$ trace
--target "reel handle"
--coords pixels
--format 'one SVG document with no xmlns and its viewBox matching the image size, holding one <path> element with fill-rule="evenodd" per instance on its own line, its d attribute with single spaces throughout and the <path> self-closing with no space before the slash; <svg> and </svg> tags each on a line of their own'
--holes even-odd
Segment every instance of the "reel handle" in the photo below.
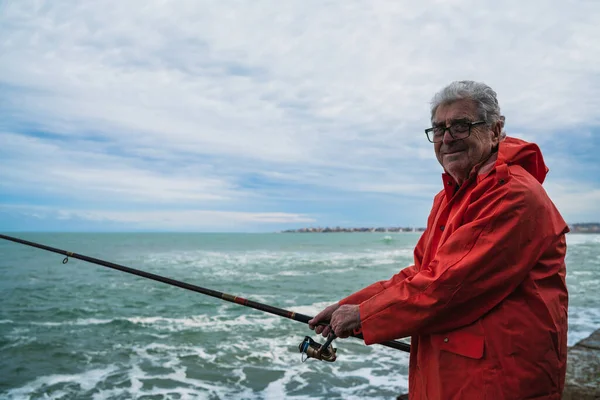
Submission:
<svg viewBox="0 0 600 400">
<path fill-rule="evenodd" d="M 305 362 L 309 358 L 313 358 L 324 361 L 329 362 L 334 362 L 336 359 L 336 349 L 331 345 L 332 341 L 336 338 L 335 334 L 331 333 L 328 337 L 327 341 L 322 345 L 312 339 L 307 335 L 299 346 L 299 352 L 303 354 L 302 362 Z"/>
</svg>

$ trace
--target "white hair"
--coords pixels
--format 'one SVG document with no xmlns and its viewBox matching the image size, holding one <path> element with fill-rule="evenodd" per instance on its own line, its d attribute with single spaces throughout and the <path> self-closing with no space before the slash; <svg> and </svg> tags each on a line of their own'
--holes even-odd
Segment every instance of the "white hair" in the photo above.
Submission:
<svg viewBox="0 0 600 400">
<path fill-rule="evenodd" d="M 501 129 L 500 141 L 506 137 L 506 133 L 504 130 L 505 118 L 501 113 L 496 92 L 490 87 L 483 83 L 472 81 L 454 81 L 433 96 L 431 103 L 431 120 L 433 121 L 437 108 L 443 104 L 449 104 L 459 100 L 472 100 L 477 106 L 478 117 L 482 120 L 486 122 L 488 126 L 492 126 L 497 123 L 500 123 Z"/>
</svg>

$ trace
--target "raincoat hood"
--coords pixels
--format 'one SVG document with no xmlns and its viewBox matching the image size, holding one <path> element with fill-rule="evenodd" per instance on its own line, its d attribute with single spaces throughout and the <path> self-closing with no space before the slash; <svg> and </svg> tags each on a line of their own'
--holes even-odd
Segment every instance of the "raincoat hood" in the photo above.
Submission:
<svg viewBox="0 0 600 400">
<path fill-rule="evenodd" d="M 540 149 L 536 144 L 527 142 L 521 139 L 511 137 L 507 137 L 499 143 L 497 166 L 503 163 L 510 165 L 519 165 L 537 180 L 540 184 L 544 182 L 546 176 L 549 170 L 545 163 Z"/>
</svg>

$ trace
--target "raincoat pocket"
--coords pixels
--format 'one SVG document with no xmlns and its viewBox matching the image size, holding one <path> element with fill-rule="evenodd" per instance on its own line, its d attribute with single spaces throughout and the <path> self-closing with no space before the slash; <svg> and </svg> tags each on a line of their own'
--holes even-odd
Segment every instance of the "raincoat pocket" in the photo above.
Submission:
<svg viewBox="0 0 600 400">
<path fill-rule="evenodd" d="M 473 359 L 482 359 L 484 352 L 484 336 L 475 334 L 471 332 L 463 330 L 458 330 L 441 334 L 432 335 L 433 343 L 434 341 L 436 347 L 441 351 L 449 352 L 454 354 Z"/>
</svg>

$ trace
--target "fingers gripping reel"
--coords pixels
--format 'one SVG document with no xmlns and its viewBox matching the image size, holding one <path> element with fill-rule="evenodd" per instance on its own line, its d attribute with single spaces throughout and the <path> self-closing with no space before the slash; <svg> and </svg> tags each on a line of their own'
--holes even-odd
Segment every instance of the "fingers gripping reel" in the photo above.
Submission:
<svg viewBox="0 0 600 400">
<path fill-rule="evenodd" d="M 312 339 L 307 335 L 299 346 L 299 352 L 302 353 L 302 362 L 305 362 L 309 358 L 313 358 L 324 361 L 329 362 L 334 362 L 336 359 L 336 353 L 337 349 L 333 348 L 331 344 L 336 337 L 335 333 L 331 333 L 328 337 L 326 342 L 322 345 Z"/>
</svg>

